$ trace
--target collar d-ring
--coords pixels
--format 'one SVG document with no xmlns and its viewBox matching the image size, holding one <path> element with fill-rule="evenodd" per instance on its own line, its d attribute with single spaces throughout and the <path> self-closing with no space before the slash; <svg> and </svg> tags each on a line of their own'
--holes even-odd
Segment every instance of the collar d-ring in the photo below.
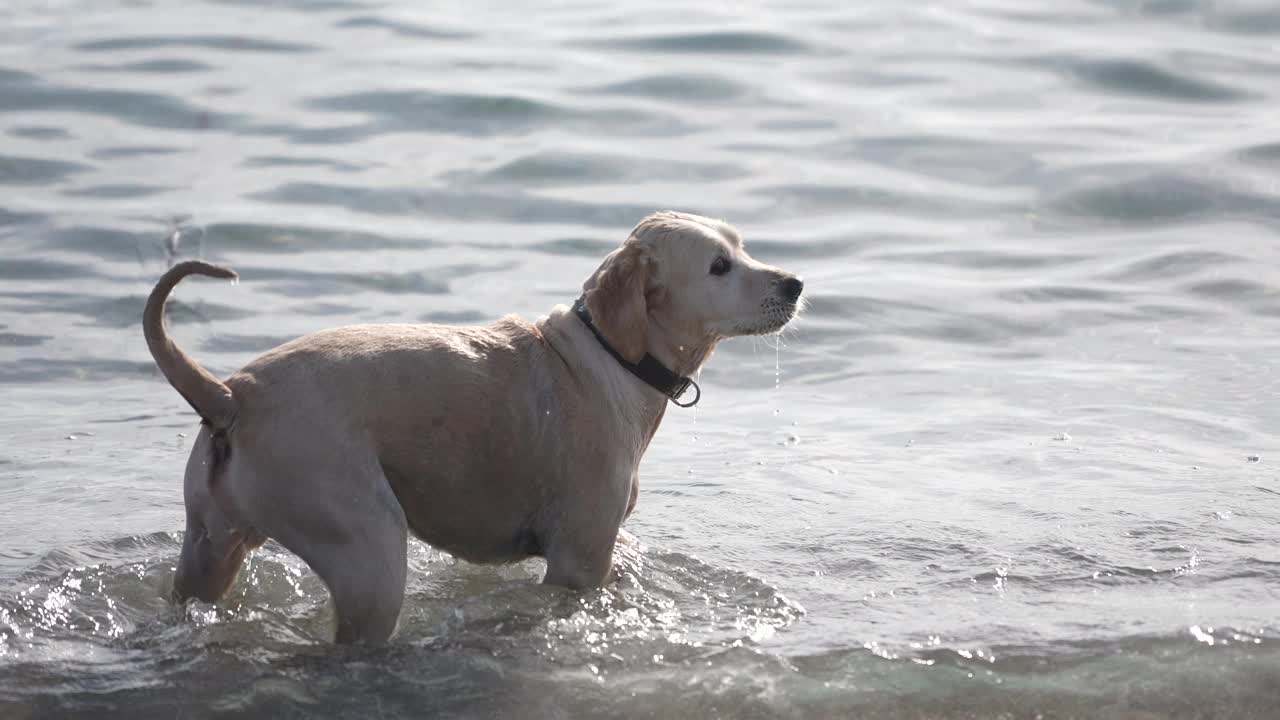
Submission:
<svg viewBox="0 0 1280 720">
<path fill-rule="evenodd" d="M 680 407 L 685 408 L 694 406 L 699 402 L 701 395 L 700 386 L 691 378 L 686 378 L 687 382 L 679 391 L 669 396 L 670 401 Z M 695 391 L 695 395 L 693 399 L 687 403 L 681 402 L 679 398 L 683 397 L 690 385 Z"/>
</svg>

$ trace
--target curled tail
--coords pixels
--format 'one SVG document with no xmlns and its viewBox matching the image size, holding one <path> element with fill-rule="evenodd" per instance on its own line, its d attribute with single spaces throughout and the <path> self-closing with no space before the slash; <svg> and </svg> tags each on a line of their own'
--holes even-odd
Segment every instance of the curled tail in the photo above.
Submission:
<svg viewBox="0 0 1280 720">
<path fill-rule="evenodd" d="M 197 274 L 220 278 L 234 279 L 238 275 L 230 269 L 197 260 L 189 260 L 174 265 L 160 279 L 148 298 L 143 317 L 143 328 L 148 347 L 156 363 L 171 384 L 215 432 L 228 429 L 236 416 L 238 406 L 229 387 L 201 366 L 175 344 L 166 331 L 164 320 L 164 306 L 171 291 L 186 275 Z"/>
</svg>

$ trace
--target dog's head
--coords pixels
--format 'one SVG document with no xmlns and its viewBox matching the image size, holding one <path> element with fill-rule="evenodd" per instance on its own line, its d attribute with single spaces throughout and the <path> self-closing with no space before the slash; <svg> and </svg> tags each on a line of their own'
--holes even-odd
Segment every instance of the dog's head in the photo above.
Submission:
<svg viewBox="0 0 1280 720">
<path fill-rule="evenodd" d="M 749 257 L 738 232 L 725 222 L 696 215 L 674 212 L 660 212 L 643 219 L 620 248 L 611 253 L 584 286 L 586 305 L 601 332 L 623 356 L 634 363 L 648 351 L 688 372 L 700 366 L 719 340 L 733 336 L 766 334 L 780 331 L 795 314 L 804 284 L 798 277 Z"/>
</svg>

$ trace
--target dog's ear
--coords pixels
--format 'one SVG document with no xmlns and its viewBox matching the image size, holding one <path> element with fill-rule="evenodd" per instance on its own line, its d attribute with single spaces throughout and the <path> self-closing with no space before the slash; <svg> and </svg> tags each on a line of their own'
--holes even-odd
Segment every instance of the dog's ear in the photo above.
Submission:
<svg viewBox="0 0 1280 720">
<path fill-rule="evenodd" d="M 629 362 L 637 363 L 645 355 L 648 332 L 648 313 L 646 290 L 651 269 L 651 261 L 645 249 L 638 243 L 630 242 L 608 255 L 597 271 L 584 285 L 584 301 L 594 323 L 609 343 Z"/>
</svg>

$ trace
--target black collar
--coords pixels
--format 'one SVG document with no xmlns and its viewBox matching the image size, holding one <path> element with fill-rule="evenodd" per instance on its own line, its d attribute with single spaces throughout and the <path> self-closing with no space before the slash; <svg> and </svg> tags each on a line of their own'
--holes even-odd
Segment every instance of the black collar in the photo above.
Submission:
<svg viewBox="0 0 1280 720">
<path fill-rule="evenodd" d="M 608 342 L 593 322 L 583 297 L 579 297 L 574 303 L 573 310 L 578 317 L 591 331 L 606 351 L 611 355 L 627 370 L 644 382 L 665 395 L 676 405 L 682 407 L 690 407 L 696 405 L 700 399 L 700 388 L 692 378 L 679 375 L 669 369 L 653 356 L 647 353 L 636 363 L 629 362 Z M 692 401 L 683 404 L 679 399 L 691 385 L 696 393 Z"/>
</svg>

